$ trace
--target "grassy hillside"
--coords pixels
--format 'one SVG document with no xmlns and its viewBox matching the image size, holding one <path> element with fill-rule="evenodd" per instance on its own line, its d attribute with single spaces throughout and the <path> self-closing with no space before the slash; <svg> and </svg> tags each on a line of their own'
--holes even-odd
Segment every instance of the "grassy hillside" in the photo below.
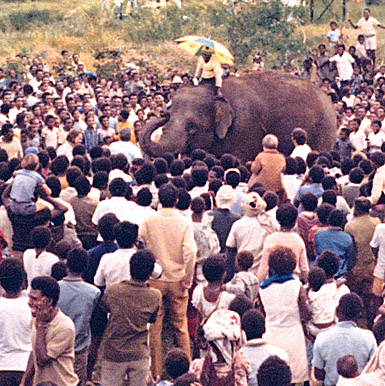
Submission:
<svg viewBox="0 0 385 386">
<path fill-rule="evenodd" d="M 186 0 L 181 11 L 172 5 L 161 9 L 143 8 L 122 20 L 114 16 L 111 6 L 103 4 L 96 0 L 85 0 L 81 3 L 69 0 L 11 1 L 0 1 L 2 9 L 0 16 L 0 64 L 4 64 L 6 59 L 20 53 L 24 53 L 31 57 L 35 55 L 41 55 L 49 62 L 53 62 L 62 49 L 79 52 L 88 69 L 94 69 L 95 60 L 93 54 L 107 49 L 119 49 L 123 54 L 121 63 L 132 62 L 142 66 L 151 65 L 160 70 L 166 71 L 176 67 L 193 70 L 196 61 L 178 49 L 173 41 L 178 36 L 189 34 L 200 34 L 217 39 L 233 49 L 237 55 L 237 65 L 241 70 L 249 68 L 251 55 L 259 51 L 266 57 L 267 67 L 280 66 L 285 59 L 295 59 L 301 63 L 307 50 L 325 41 L 329 21 L 336 18 L 329 12 L 316 24 L 309 24 L 308 7 L 299 10 L 303 22 L 286 23 L 282 21 L 287 17 L 286 11 L 274 9 L 266 11 L 266 3 L 259 3 L 261 25 L 256 28 L 254 19 L 255 9 L 246 4 L 239 6 L 235 17 L 231 7 L 215 0 L 200 2 L 196 0 Z M 364 3 L 348 2 L 348 16 L 357 21 L 365 7 Z M 355 44 L 356 31 L 350 28 L 343 28 L 347 44 Z M 384 56 L 385 31 L 379 29 L 379 58 Z M 372 14 L 385 24 L 385 11 L 378 7 L 372 6 Z M 341 16 L 341 2 L 331 10 Z M 320 1 L 316 0 L 316 17 L 321 11 Z M 246 38 L 247 33 L 254 28 L 253 35 Z M 144 1 L 139 1 L 139 5 L 143 5 Z"/>
</svg>

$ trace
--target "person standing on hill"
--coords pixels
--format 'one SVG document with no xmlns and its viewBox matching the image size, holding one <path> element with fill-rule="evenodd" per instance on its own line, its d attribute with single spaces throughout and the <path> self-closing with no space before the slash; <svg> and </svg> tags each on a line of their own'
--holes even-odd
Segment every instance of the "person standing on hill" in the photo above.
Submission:
<svg viewBox="0 0 385 386">
<path fill-rule="evenodd" d="M 365 48 L 369 57 L 371 58 L 374 66 L 375 66 L 375 61 L 376 55 L 375 57 L 376 45 L 376 32 L 375 27 L 379 27 L 385 30 L 385 26 L 379 23 L 379 21 L 374 18 L 370 15 L 370 11 L 367 7 L 363 12 L 363 17 L 358 21 L 356 26 L 349 18 L 348 20 L 349 24 L 355 29 L 361 28 L 363 34 L 365 38 Z"/>
</svg>

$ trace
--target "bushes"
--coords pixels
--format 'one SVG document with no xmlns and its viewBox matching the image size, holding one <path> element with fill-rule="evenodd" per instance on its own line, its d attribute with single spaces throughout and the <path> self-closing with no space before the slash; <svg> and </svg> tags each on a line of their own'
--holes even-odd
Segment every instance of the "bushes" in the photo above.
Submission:
<svg viewBox="0 0 385 386">
<path fill-rule="evenodd" d="M 298 57 L 304 49 L 304 45 L 295 35 L 296 22 L 293 18 L 296 12 L 300 12 L 302 10 L 293 10 L 284 7 L 281 2 L 277 0 L 269 2 L 264 2 L 256 4 L 247 3 L 243 3 L 241 7 L 230 20 L 227 29 L 230 42 L 231 51 L 241 62 L 245 62 L 254 51 L 257 50 L 265 57 L 274 55 L 277 66 L 292 57 Z M 270 58 L 269 63 L 274 62 L 274 58 Z M 294 15 L 289 14 L 291 10 Z M 292 21 L 288 21 L 290 17 Z"/>
</svg>

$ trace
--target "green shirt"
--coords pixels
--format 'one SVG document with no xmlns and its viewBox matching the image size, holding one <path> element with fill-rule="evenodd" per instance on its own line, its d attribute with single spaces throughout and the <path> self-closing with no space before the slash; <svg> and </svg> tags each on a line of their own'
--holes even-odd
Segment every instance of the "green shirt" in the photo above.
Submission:
<svg viewBox="0 0 385 386">
<path fill-rule="evenodd" d="M 149 283 L 144 283 L 133 281 L 123 281 L 120 283 L 114 284 L 107 288 L 102 299 L 102 304 L 110 314 L 108 324 L 103 337 L 103 359 L 114 362 L 127 362 L 140 360 L 149 357 L 148 338 L 148 333 L 147 324 L 155 322 L 156 317 L 161 301 L 161 295 L 160 291 L 149 287 Z"/>
</svg>

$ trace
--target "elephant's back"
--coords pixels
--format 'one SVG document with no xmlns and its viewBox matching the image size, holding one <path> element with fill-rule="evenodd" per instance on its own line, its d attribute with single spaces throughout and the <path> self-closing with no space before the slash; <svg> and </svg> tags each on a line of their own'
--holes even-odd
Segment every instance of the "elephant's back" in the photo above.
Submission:
<svg viewBox="0 0 385 386">
<path fill-rule="evenodd" d="M 291 153 L 292 145 L 290 135 L 291 130 L 297 127 L 301 127 L 308 131 L 308 143 L 314 150 L 330 150 L 335 140 L 336 132 L 336 115 L 334 107 L 330 99 L 325 93 L 310 82 L 289 74 L 267 70 L 236 78 L 228 78 L 223 85 L 224 90 L 228 88 L 242 90 L 249 95 L 249 102 L 245 104 L 254 112 L 254 119 L 259 121 L 265 132 L 277 135 L 280 143 L 280 150 L 287 154 Z M 239 97 L 233 102 L 238 104 Z"/>
</svg>

